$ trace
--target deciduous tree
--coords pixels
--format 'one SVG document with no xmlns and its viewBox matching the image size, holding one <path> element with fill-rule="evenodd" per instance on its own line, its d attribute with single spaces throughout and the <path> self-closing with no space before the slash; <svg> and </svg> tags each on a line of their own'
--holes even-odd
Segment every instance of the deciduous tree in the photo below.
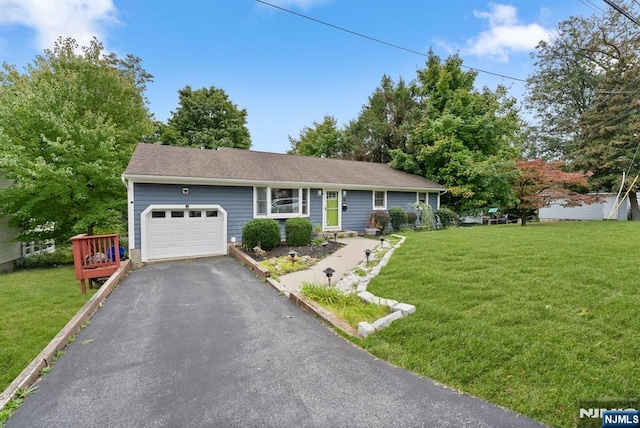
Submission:
<svg viewBox="0 0 640 428">
<path fill-rule="evenodd" d="M 300 133 L 298 140 L 289 136 L 289 140 L 291 144 L 291 148 L 287 153 L 294 154 L 327 158 L 342 158 L 349 157 L 351 150 L 346 144 L 342 130 L 338 129 L 336 120 L 333 116 L 326 115 L 321 123 L 314 121 L 312 127 L 305 127 Z"/>
<path fill-rule="evenodd" d="M 194 90 L 189 85 L 179 91 L 179 106 L 169 119 L 167 126 L 160 127 L 159 138 L 163 144 L 212 149 L 219 147 L 228 147 L 246 149 L 251 147 L 250 133 L 246 125 L 247 110 L 239 108 L 231 102 L 227 94 L 223 90 L 213 86 Z"/>
<path fill-rule="evenodd" d="M 449 190 L 443 197 L 443 202 L 452 209 L 462 212 L 490 205 L 504 206 L 512 202 L 511 177 L 517 152 L 515 148 L 520 136 L 521 123 L 515 104 L 515 99 L 508 97 L 506 88 L 499 86 L 494 92 L 485 87 L 480 91 L 473 88 L 477 72 L 461 70 L 462 60 L 456 56 L 449 57 L 443 62 L 431 51 L 425 69 L 418 71 L 418 77 L 412 90 L 417 96 L 420 119 L 409 131 L 409 137 L 405 148 L 391 150 L 392 166 L 413 173 L 425 176 L 446 186 Z"/>
<path fill-rule="evenodd" d="M 562 169 L 566 164 L 562 161 L 547 161 L 540 159 L 534 160 L 518 160 L 515 166 L 517 173 L 513 181 L 513 187 L 517 202 L 513 204 L 510 212 L 520 217 L 522 226 L 526 224 L 527 217 L 533 215 L 539 208 L 547 207 L 552 203 L 558 203 L 564 206 L 578 206 L 584 203 L 590 204 L 598 200 L 596 196 L 582 194 L 575 191 L 576 186 L 584 188 L 588 185 L 587 179 L 592 173 L 572 172 L 566 172 Z"/>
<path fill-rule="evenodd" d="M 120 178 L 135 146 L 142 136 L 152 131 L 152 125 L 143 94 L 146 83 L 153 77 L 141 68 L 140 59 L 131 56 L 121 59 L 112 54 L 105 54 L 102 44 L 95 39 L 79 52 L 75 39 L 58 39 L 53 50 L 47 50 L 21 73 L 15 67 L 4 64 L 0 77 L 0 172 L 15 183 L 13 187 L 0 191 L 0 216 L 10 214 L 12 224 L 21 228 L 23 240 L 54 238 L 59 241 L 81 232 L 91 232 L 94 227 L 112 228 L 122 224 L 126 215 L 126 190 Z"/>
</svg>

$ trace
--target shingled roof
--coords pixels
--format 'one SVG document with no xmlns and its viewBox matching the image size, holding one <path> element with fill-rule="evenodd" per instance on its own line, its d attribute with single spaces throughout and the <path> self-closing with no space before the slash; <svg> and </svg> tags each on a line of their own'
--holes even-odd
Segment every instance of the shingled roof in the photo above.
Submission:
<svg viewBox="0 0 640 428">
<path fill-rule="evenodd" d="M 423 177 L 394 169 L 386 164 L 262 152 L 229 148 L 219 148 L 215 150 L 190 148 L 139 143 L 122 177 L 139 182 L 164 182 L 223 183 L 298 183 L 302 185 L 337 185 L 355 188 L 389 188 L 417 190 L 437 190 L 444 191 L 445 187 Z"/>
</svg>

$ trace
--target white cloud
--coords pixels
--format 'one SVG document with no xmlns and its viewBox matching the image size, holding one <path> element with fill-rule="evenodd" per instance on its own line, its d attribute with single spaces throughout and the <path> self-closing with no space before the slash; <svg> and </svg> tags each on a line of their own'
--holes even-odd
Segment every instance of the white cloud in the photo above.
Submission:
<svg viewBox="0 0 640 428">
<path fill-rule="evenodd" d="M 72 37 L 82 46 L 87 44 L 94 36 L 103 41 L 104 29 L 107 24 L 119 23 L 116 17 L 117 11 L 112 0 L 0 0 L 0 25 L 21 25 L 35 30 L 36 38 L 35 43 L 39 49 L 52 48 L 54 42 L 59 36 Z"/>
<path fill-rule="evenodd" d="M 551 35 L 553 31 L 536 23 L 524 24 L 518 19 L 516 7 L 509 5 L 489 3 L 489 11 L 474 11 L 474 15 L 478 18 L 488 20 L 489 28 L 478 35 L 467 40 L 467 45 L 463 52 L 481 57 L 487 56 L 502 62 L 508 62 L 510 53 L 532 51 L 541 40 L 547 40 Z"/>
</svg>

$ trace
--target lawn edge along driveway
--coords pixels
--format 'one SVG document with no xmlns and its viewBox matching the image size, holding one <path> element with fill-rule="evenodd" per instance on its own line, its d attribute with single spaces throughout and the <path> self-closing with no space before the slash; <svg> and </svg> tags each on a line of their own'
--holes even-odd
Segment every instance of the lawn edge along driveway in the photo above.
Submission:
<svg viewBox="0 0 640 428">
<path fill-rule="evenodd" d="M 70 338 L 76 335 L 83 325 L 95 312 L 118 284 L 123 277 L 131 270 L 132 264 L 130 260 L 125 260 L 120 267 L 99 289 L 83 306 L 78 312 L 52 340 L 16 378 L 0 395 L 0 410 L 4 409 L 7 404 L 16 396 L 16 391 L 25 390 L 34 384 L 38 379 L 43 368 L 51 365 L 55 355 L 59 350 L 65 348 Z"/>
</svg>

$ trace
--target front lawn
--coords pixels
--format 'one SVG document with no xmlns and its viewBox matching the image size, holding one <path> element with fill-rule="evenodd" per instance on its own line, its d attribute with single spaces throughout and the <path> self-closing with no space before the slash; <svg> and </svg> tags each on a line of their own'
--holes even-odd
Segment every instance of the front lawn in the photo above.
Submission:
<svg viewBox="0 0 640 428">
<path fill-rule="evenodd" d="M 358 343 L 376 356 L 455 388 L 554 426 L 575 426 L 578 414 L 577 399 L 638 398 L 640 394 L 640 225 L 634 222 L 565 222 L 540 224 L 484 226 L 411 234 L 368 288 L 374 294 L 415 305 L 416 313 Z"/>
<path fill-rule="evenodd" d="M 73 266 L 55 268 L 27 270 L 0 275 L 0 391 L 4 390 L 15 378 L 46 346 L 96 291 L 88 290 L 87 295 L 81 295 L 79 282 L 75 278 Z"/>
</svg>

